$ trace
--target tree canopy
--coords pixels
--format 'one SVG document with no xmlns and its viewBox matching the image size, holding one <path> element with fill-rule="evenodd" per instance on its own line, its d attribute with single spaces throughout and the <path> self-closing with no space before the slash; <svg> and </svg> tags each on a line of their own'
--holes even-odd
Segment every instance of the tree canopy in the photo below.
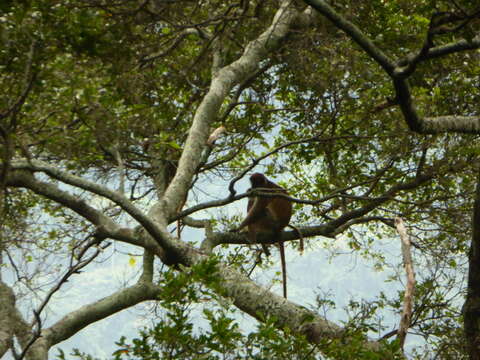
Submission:
<svg viewBox="0 0 480 360">
<path fill-rule="evenodd" d="M 468 0 L 431 0 L 405 1 L 241 0 L 237 2 L 172 0 L 60 1 L 4 1 L 0 5 L 0 197 L 1 201 L 0 250 L 0 356 L 10 351 L 14 358 L 49 359 L 49 350 L 95 322 L 149 300 L 165 315 L 153 328 L 143 330 L 132 344 L 122 338 L 115 358 L 210 358 L 223 353 L 223 358 L 374 359 L 409 358 L 480 359 L 480 261 L 480 188 L 478 184 L 480 116 L 480 7 Z M 255 274 L 277 265 L 276 254 L 267 259 L 245 234 L 229 232 L 244 218 L 233 206 L 253 193 L 240 191 L 252 172 L 259 172 L 288 189 L 288 197 L 294 204 L 293 230 L 284 231 L 279 239 L 265 234 L 256 240 L 266 245 L 283 241 L 289 252 L 299 248 L 299 239 L 305 240 L 305 252 L 329 253 L 333 256 L 346 256 L 335 249 L 338 243 L 371 265 L 371 271 L 389 273 L 387 282 L 403 289 L 392 295 L 380 291 L 369 299 L 352 299 L 343 323 L 330 320 L 327 309 L 336 300 L 319 291 L 316 306 L 284 299 L 278 290 L 255 281 Z M 55 306 L 59 293 L 69 297 L 68 280 L 78 278 L 111 255 L 114 243 L 125 248 L 132 262 L 142 261 L 141 273 L 118 291 L 112 284 L 111 295 L 97 300 L 94 293 L 78 309 L 53 320 L 46 310 Z M 196 335 L 186 307 L 190 304 L 204 304 L 203 316 L 212 331 Z M 256 332 L 244 334 L 232 314 L 245 313 L 259 321 Z M 383 244 L 394 240 L 397 253 L 386 253 Z M 421 338 L 422 346 L 408 346 L 411 334 Z M 385 319 L 397 319 L 393 330 Z"/>
</svg>

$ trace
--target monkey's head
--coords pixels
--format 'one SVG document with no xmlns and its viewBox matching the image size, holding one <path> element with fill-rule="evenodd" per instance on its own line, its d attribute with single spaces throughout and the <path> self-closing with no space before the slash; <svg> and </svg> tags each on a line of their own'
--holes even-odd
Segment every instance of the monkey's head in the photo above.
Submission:
<svg viewBox="0 0 480 360">
<path fill-rule="evenodd" d="M 268 181 L 266 177 L 263 174 L 259 173 L 255 173 L 250 176 L 250 180 L 252 188 L 259 187 L 268 187 Z"/>
</svg>

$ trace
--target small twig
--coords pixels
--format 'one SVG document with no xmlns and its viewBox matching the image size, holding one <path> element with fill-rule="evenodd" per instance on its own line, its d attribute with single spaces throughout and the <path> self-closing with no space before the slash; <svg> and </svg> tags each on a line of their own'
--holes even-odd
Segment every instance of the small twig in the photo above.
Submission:
<svg viewBox="0 0 480 360">
<path fill-rule="evenodd" d="M 146 64 L 150 63 L 160 58 L 164 57 L 174 50 L 180 45 L 182 41 L 190 35 L 194 34 L 198 34 L 202 38 L 208 38 L 211 36 L 204 31 L 198 27 L 194 27 L 196 28 L 185 29 L 173 40 L 171 45 L 165 49 L 154 54 L 152 54 L 142 57 L 139 61 L 139 69 L 143 68 Z M 163 45 L 164 45 L 172 40 L 167 40 Z"/>
<path fill-rule="evenodd" d="M 235 183 L 241 179 L 250 171 L 262 160 L 274 154 L 287 147 L 303 143 L 314 142 L 328 142 L 330 141 L 350 138 L 353 136 L 340 136 L 325 138 L 320 138 L 320 134 L 307 138 L 294 141 L 288 142 L 279 146 L 275 148 L 269 152 L 257 158 L 253 159 L 251 164 L 243 171 L 231 181 L 228 188 L 230 193 L 230 197 L 233 197 L 236 193 L 234 187 Z"/>
<path fill-rule="evenodd" d="M 197 168 L 197 173 L 204 172 L 212 169 L 220 165 L 230 161 L 236 157 L 246 146 L 253 138 L 244 136 L 245 140 L 242 140 L 234 149 L 230 150 L 228 154 L 225 155 L 221 158 L 213 161 L 209 163 L 206 163 L 213 149 L 212 147 L 207 147 L 203 157 L 202 161 Z"/>
<path fill-rule="evenodd" d="M 260 76 L 272 66 L 272 62 L 268 62 L 252 74 L 239 85 L 234 95 L 233 94 L 233 99 L 226 109 L 223 114 L 220 118 L 220 122 L 223 123 L 227 118 L 231 112 L 236 106 L 240 104 L 238 101 L 243 91 L 247 88 L 254 82 L 256 78 Z"/>
</svg>

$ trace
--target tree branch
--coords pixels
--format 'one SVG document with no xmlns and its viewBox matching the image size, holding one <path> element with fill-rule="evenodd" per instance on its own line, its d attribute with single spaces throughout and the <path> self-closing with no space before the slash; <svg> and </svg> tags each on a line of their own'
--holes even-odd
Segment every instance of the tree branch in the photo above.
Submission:
<svg viewBox="0 0 480 360">
<path fill-rule="evenodd" d="M 403 349 L 408 329 L 410 327 L 413 308 L 413 299 L 415 287 L 415 276 L 411 252 L 411 242 L 403 221 L 400 217 L 395 217 L 395 225 L 400 236 L 403 261 L 407 277 L 407 283 L 405 291 L 402 315 L 398 331 L 398 337 L 401 349 Z"/>
<path fill-rule="evenodd" d="M 46 340 L 49 347 L 67 339 L 72 336 L 85 327 L 91 324 L 146 300 L 156 300 L 161 289 L 158 287 L 146 282 L 140 282 L 135 285 L 119 291 L 94 303 L 84 306 L 77 310 L 70 313 L 50 327 L 42 331 L 42 335 Z"/>
<path fill-rule="evenodd" d="M 467 293 L 464 305 L 462 310 L 464 321 L 464 330 L 467 346 L 467 350 L 470 355 L 470 359 L 478 360 L 480 352 L 480 264 L 480 171 L 478 170 L 472 219 L 472 239 L 468 256 L 469 266 L 468 274 Z"/>
<path fill-rule="evenodd" d="M 12 169 L 17 169 L 28 170 L 36 172 L 42 172 L 56 179 L 65 183 L 88 191 L 106 198 L 112 201 L 123 209 L 133 218 L 138 221 L 159 245 L 166 250 L 171 251 L 175 254 L 179 251 L 179 247 L 185 246 L 174 239 L 164 237 L 167 231 L 159 226 L 149 217 L 141 211 L 121 193 L 109 189 L 105 187 L 74 175 L 64 172 L 43 162 L 37 160 L 25 161 L 19 160 L 12 163 Z M 36 181 L 32 175 L 27 176 L 28 172 L 24 172 L 21 177 L 17 177 L 17 181 L 23 186 L 30 188 L 36 192 L 65 205 L 83 216 L 96 225 L 113 226 L 113 221 L 85 203 L 83 200 L 79 200 L 65 192 L 47 183 Z M 110 233 L 114 232 L 110 228 L 106 231 Z"/>
<path fill-rule="evenodd" d="M 87 204 L 84 200 L 79 199 L 78 197 L 74 196 L 52 184 L 40 181 L 35 178 L 31 172 L 19 170 L 21 171 L 11 171 L 7 179 L 7 185 L 10 186 L 27 188 L 40 195 L 44 196 L 61 204 L 72 210 L 89 221 L 97 227 L 101 227 L 114 229 L 118 227 L 111 219 L 96 209 Z M 16 170 L 25 168 L 25 166 L 15 166 L 14 169 Z"/>
<path fill-rule="evenodd" d="M 338 13 L 323 0 L 303 0 L 327 18 L 337 27 L 342 30 L 354 41 L 373 59 L 381 66 L 392 79 L 396 95 L 396 100 L 411 131 L 423 134 L 433 134 L 447 132 L 474 133 L 480 133 L 480 116 L 456 116 L 450 115 L 435 117 L 421 117 L 415 108 L 407 79 L 414 71 L 417 64 L 423 61 L 461 51 L 476 49 L 480 48 L 480 35 L 475 36 L 471 41 L 462 40 L 446 45 L 431 48 L 433 35 L 438 33 L 437 24 L 432 22 L 424 44 L 418 53 L 411 53 L 406 57 L 394 63 L 358 28 Z M 465 15 L 468 19 L 478 16 L 478 11 L 471 15 Z M 447 21 L 455 21 L 459 18 L 452 15 Z"/>
<path fill-rule="evenodd" d="M 35 53 L 37 46 L 37 41 L 33 40 L 30 46 L 25 71 L 24 85 L 21 93 L 18 97 L 9 108 L 2 112 L 0 112 L 0 120 L 12 115 L 16 115 L 21 109 L 28 95 L 32 88 L 35 77 L 36 74 L 32 72 L 33 62 Z M 14 124 L 12 123 L 10 129 L 14 129 Z"/>
<path fill-rule="evenodd" d="M 221 279 L 221 283 L 224 284 L 225 292 L 224 296 L 232 299 L 235 306 L 258 320 L 263 322 L 268 318 L 274 318 L 277 327 L 281 329 L 288 329 L 294 333 L 305 336 L 309 342 L 321 345 L 319 349 L 323 350 L 327 339 L 330 340 L 341 339 L 348 343 L 348 336 L 345 336 L 345 330 L 334 323 L 327 320 L 316 313 L 271 292 L 253 282 L 245 275 L 241 274 L 226 267 L 219 266 L 219 275 Z M 364 344 L 365 348 L 375 351 L 379 349 L 379 344 L 373 341 L 366 340 Z"/>
<path fill-rule="evenodd" d="M 342 30 L 350 37 L 373 59 L 389 74 L 393 73 L 395 66 L 394 62 L 387 57 L 359 28 L 334 10 L 332 7 L 322 0 L 304 0 L 304 2 L 311 6 L 320 13 L 326 17 L 337 27 Z"/>
<path fill-rule="evenodd" d="M 438 46 L 430 49 L 425 56 L 425 59 L 432 59 L 452 54 L 458 52 L 470 50 L 474 50 L 480 48 L 480 35 L 476 35 L 470 42 L 464 39 L 458 41 L 443 45 Z M 406 62 L 410 61 L 410 56 L 398 64 L 402 65 Z"/>
<path fill-rule="evenodd" d="M 102 249 L 97 249 L 90 257 L 84 260 L 80 257 L 78 262 L 74 265 L 69 268 L 68 270 L 51 290 L 47 294 L 42 302 L 38 308 L 34 310 L 34 320 L 31 325 L 31 329 L 36 325 L 37 327 L 28 343 L 23 347 L 22 352 L 15 360 L 22 360 L 27 353 L 29 349 L 42 334 L 42 325 L 40 315 L 43 310 L 50 300 L 53 295 L 67 282 L 72 275 L 79 273 L 79 271 L 93 261 L 100 253 L 103 250 L 111 244 L 106 244 L 100 248 Z"/>
<path fill-rule="evenodd" d="M 11 288 L 4 283 L 5 282 L 0 281 L 0 301 L 2 302 L 2 306 L 0 308 L 0 357 L 3 357 L 7 350 L 13 346 L 13 337 L 15 330 L 15 325 L 12 321 L 10 314 L 14 311 L 16 311 L 15 304 L 15 297 L 13 292 Z"/>
<path fill-rule="evenodd" d="M 447 116 L 430 117 L 420 118 L 414 105 L 409 86 L 406 79 L 395 78 L 393 82 L 397 96 L 397 100 L 405 120 L 412 131 L 424 134 L 436 134 L 444 132 L 475 133 L 474 134 L 480 133 L 480 116 L 457 116 L 453 115 Z"/>
<path fill-rule="evenodd" d="M 201 158 L 197 155 L 202 153 L 207 141 L 209 134 L 210 125 L 216 118 L 224 99 L 234 86 L 238 84 L 257 70 L 261 60 L 265 59 L 280 43 L 280 41 L 286 37 L 298 14 L 296 10 L 290 7 L 290 1 L 282 1 L 282 5 L 275 15 L 270 27 L 257 38 L 247 45 L 243 54 L 238 60 L 218 70 L 217 75 L 213 78 L 208 92 L 203 99 L 196 112 L 174 178 L 168 187 L 164 196 L 165 210 L 168 218 L 172 217 L 185 197 Z"/>
<path fill-rule="evenodd" d="M 84 200 L 72 195 L 52 184 L 36 180 L 34 176 L 29 172 L 20 170 L 10 172 L 8 179 L 7 185 L 17 187 L 23 187 L 31 190 L 36 193 L 61 204 L 75 212 L 92 223 L 96 228 L 95 236 L 101 239 L 109 238 L 145 248 L 156 253 L 165 264 L 172 263 L 173 259 L 179 260 L 180 256 L 176 253 L 169 253 L 163 247 L 159 245 L 159 241 L 152 237 L 142 236 L 140 232 L 137 233 L 130 229 L 121 227 L 101 212 L 87 204 Z M 180 244 L 181 252 L 188 251 L 192 249 L 185 246 L 187 245 Z M 166 236 L 167 232 L 160 229 L 161 236 Z"/>
</svg>

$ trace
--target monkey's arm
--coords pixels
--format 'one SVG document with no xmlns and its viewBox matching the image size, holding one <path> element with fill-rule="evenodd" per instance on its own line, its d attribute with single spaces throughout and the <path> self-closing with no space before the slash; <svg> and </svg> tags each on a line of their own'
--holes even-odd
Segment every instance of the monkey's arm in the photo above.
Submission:
<svg viewBox="0 0 480 360">
<path fill-rule="evenodd" d="M 247 226 L 255 222 L 260 218 L 265 215 L 265 210 L 268 203 L 268 199 L 255 197 L 256 198 L 249 198 L 247 209 L 247 213 L 246 217 L 238 227 L 231 231 L 238 231 Z"/>
</svg>

